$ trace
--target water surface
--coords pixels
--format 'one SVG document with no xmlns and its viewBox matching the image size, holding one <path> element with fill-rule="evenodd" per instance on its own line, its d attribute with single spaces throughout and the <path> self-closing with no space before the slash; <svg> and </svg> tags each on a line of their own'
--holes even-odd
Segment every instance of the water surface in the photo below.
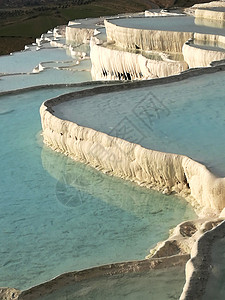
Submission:
<svg viewBox="0 0 225 300">
<path fill-rule="evenodd" d="M 40 283 L 67 271 L 78 270 L 112 262 L 144 258 L 158 241 L 167 238 L 169 229 L 182 221 L 196 217 L 192 210 L 185 200 L 173 196 L 169 197 L 137 186 L 131 183 L 105 175 L 83 164 L 74 162 L 70 159 L 49 149 L 41 144 L 40 134 L 41 128 L 39 112 L 39 107 L 44 100 L 76 89 L 46 89 L 9 96 L 5 95 L 0 98 L 0 127 L 1 131 L 0 142 L 1 175 L 0 188 L 1 193 L 0 204 L 0 260 L 1 264 L 0 273 L 0 286 L 9 286 L 24 289 Z"/>
</svg>

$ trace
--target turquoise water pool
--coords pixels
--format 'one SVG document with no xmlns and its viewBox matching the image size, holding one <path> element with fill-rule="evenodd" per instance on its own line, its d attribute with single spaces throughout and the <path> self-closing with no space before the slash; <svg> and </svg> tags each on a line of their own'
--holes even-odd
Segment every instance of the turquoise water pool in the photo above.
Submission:
<svg viewBox="0 0 225 300">
<path fill-rule="evenodd" d="M 25 88 L 48 84 L 66 84 L 78 82 L 76 83 L 91 81 L 91 77 L 90 72 L 86 71 L 68 70 L 47 69 L 37 74 L 28 74 L 16 75 L 6 76 L 0 77 L 0 92 L 10 91 Z"/>
<path fill-rule="evenodd" d="M 42 146 L 40 136 L 41 125 L 40 123 L 39 108 L 43 100 L 75 89 L 50 89 L 41 90 L 0 97 L 1 134 L 0 141 L 1 174 L 0 189 L 1 193 L 0 208 L 0 259 L 1 263 L 0 276 L 0 286 L 9 286 L 24 289 L 42 282 L 66 271 L 87 268 L 95 265 L 126 260 L 143 258 L 158 241 L 164 239 L 168 236 L 168 230 L 182 221 L 196 216 L 185 200 L 163 195 L 105 175 L 82 164 L 74 162 L 66 157 Z M 162 219 L 166 221 L 160 225 Z"/>
<path fill-rule="evenodd" d="M 30 50 L 13 53 L 13 55 L 9 55 L 1 56 L 0 74 L 1 73 L 25 73 L 32 72 L 33 69 L 40 63 L 46 61 L 61 61 L 70 60 L 71 56 L 67 54 L 65 50 L 64 49 L 54 48 L 50 48 L 48 49 L 42 49 L 38 51 L 28 51 Z"/>
<path fill-rule="evenodd" d="M 93 128 L 111 135 L 119 137 L 134 143 L 138 143 L 147 148 L 173 153 L 184 154 L 204 164 L 217 175 L 225 176 L 225 142 L 224 138 L 225 118 L 224 85 L 225 71 L 212 74 L 204 75 L 188 79 L 177 83 L 153 86 L 149 88 L 143 88 L 111 93 L 106 93 L 80 99 L 61 104 L 54 107 L 55 114 L 61 118 L 73 121 L 80 125 Z"/>
</svg>

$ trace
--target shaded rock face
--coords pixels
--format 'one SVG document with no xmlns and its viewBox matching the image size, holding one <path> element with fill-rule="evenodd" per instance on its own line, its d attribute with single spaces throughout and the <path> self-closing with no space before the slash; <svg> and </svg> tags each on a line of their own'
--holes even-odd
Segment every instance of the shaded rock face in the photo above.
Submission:
<svg viewBox="0 0 225 300">
<path fill-rule="evenodd" d="M 13 288 L 0 288 L 0 300 L 14 300 L 18 299 L 19 296 L 21 292 L 20 291 Z"/>
<path fill-rule="evenodd" d="M 148 79 L 153 78 L 164 77 L 180 73 L 188 68 L 187 64 L 185 62 L 181 62 L 169 60 L 165 61 L 159 61 L 151 59 L 148 59 L 140 54 L 125 52 L 121 51 L 113 50 L 103 47 L 96 45 L 92 40 L 91 45 L 92 78 L 95 80 L 121 80 Z"/>
</svg>

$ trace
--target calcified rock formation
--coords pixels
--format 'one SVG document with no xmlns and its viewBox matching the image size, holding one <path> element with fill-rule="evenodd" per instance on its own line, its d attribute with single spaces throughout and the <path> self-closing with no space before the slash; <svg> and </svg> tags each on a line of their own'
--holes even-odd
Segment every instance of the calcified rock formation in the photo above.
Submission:
<svg viewBox="0 0 225 300">
<path fill-rule="evenodd" d="M 185 13 L 192 15 L 195 15 L 195 11 L 198 9 L 207 8 L 224 7 L 225 7 L 225 2 L 223 1 L 211 1 L 213 2 L 206 3 L 202 3 L 196 4 L 189 8 L 186 8 L 184 9 Z"/>
<path fill-rule="evenodd" d="M 225 220 L 220 225 L 210 230 L 214 226 L 210 226 L 210 223 L 206 224 L 203 230 L 207 232 L 199 237 L 198 241 L 194 244 L 191 253 L 191 258 L 186 265 L 186 282 L 181 295 L 180 300 L 194 300 L 205 299 L 205 293 L 207 284 L 209 277 L 212 272 L 211 258 L 212 254 L 212 249 L 213 243 L 217 240 L 225 237 Z M 217 225 L 216 223 L 213 225 Z"/>
<path fill-rule="evenodd" d="M 105 24 L 107 36 L 107 41 L 112 43 L 113 42 L 119 47 L 126 49 L 126 50 L 133 49 L 152 50 L 162 52 L 168 52 L 177 53 L 175 52 L 181 53 L 183 45 L 188 39 L 193 38 L 193 33 L 189 32 L 162 31 L 158 30 L 147 30 L 121 27 L 111 23 L 105 20 Z"/>
<path fill-rule="evenodd" d="M 199 18 L 195 18 L 195 24 L 197 25 L 204 26 L 213 27 L 220 28 L 224 28 L 225 26 L 225 21 L 213 19 L 207 19 Z"/>
<path fill-rule="evenodd" d="M 196 9 L 199 8 L 210 8 L 221 7 L 225 7 L 225 1 L 211 1 L 213 2 L 205 3 L 201 3 L 193 5 L 192 8 Z"/>
<path fill-rule="evenodd" d="M 188 64 L 190 68 L 201 67 L 205 67 L 210 66 L 211 62 L 215 61 L 219 61 L 225 59 L 225 52 L 223 52 L 212 50 L 208 50 L 200 48 L 188 42 L 186 42 L 183 47 L 183 55 L 185 60 Z"/>
<path fill-rule="evenodd" d="M 188 68 L 187 64 L 184 62 L 178 62 L 167 59 L 167 61 L 149 59 L 140 54 L 132 53 L 109 49 L 105 47 L 100 46 L 95 43 L 94 39 L 92 39 L 91 44 L 92 78 L 95 80 L 105 79 L 107 80 L 130 79 L 149 79 L 159 77 L 163 77 L 178 74 Z"/>
<path fill-rule="evenodd" d="M 69 41 L 75 41 L 77 44 L 82 43 L 88 43 L 90 40 L 91 36 L 95 35 L 94 34 L 94 29 L 82 28 L 77 27 L 67 26 L 65 36 L 66 34 L 66 40 Z"/>
<path fill-rule="evenodd" d="M 14 300 L 18 299 L 18 298 L 20 294 L 22 292 L 13 288 L 0 288 L 0 299 L 3 300 L 9 300 L 16 299 Z"/>
<path fill-rule="evenodd" d="M 193 40 L 189 41 L 187 41 L 184 45 L 182 49 L 183 57 L 184 55 L 184 60 L 186 61 L 190 68 L 200 67 L 204 67 L 208 66 L 214 61 L 219 61 L 225 59 L 225 52 L 220 51 L 215 48 L 215 50 L 203 49 L 205 48 L 198 47 L 198 45 L 194 45 L 193 42 L 194 41 L 206 43 L 213 45 L 225 45 L 225 36 L 219 35 L 206 34 L 198 33 L 194 33 Z"/>
<path fill-rule="evenodd" d="M 195 12 L 195 17 L 197 18 L 214 19 L 218 20 L 223 21 L 225 20 L 225 11 L 221 11 L 206 9 L 196 9 Z"/>
</svg>

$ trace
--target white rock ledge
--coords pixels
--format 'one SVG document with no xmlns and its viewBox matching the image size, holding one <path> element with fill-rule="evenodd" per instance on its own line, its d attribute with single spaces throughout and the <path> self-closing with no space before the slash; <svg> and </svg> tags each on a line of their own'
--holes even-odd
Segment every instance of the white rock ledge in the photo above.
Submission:
<svg viewBox="0 0 225 300">
<path fill-rule="evenodd" d="M 181 73 L 183 71 L 188 69 L 188 66 L 186 62 L 180 62 L 167 59 L 162 61 L 157 60 L 149 59 L 140 54 L 138 54 L 127 52 L 110 49 L 109 48 L 97 45 L 95 40 L 93 38 L 90 43 L 91 52 L 90 57 L 91 57 L 92 67 L 91 72 L 93 80 L 111 80 L 128 79 L 132 80 L 139 79 L 149 79 L 161 77 L 166 77 L 172 75 Z"/>
<path fill-rule="evenodd" d="M 194 245 L 191 252 L 191 259 L 187 262 L 186 267 L 186 282 L 184 286 L 183 291 L 181 295 L 180 300 L 195 300 L 204 299 L 204 295 L 206 290 L 207 283 L 210 275 L 212 271 L 211 265 L 212 255 L 212 249 L 214 242 L 220 239 L 225 237 L 225 220 L 222 223 L 203 234 Z"/>
</svg>

